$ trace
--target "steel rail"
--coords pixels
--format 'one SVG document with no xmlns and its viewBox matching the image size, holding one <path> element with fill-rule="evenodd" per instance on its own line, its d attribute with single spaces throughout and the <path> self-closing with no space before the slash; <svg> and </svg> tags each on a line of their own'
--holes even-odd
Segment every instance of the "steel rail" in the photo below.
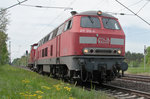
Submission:
<svg viewBox="0 0 150 99">
<path fill-rule="evenodd" d="M 123 90 L 133 92 L 138 94 L 139 95 L 144 95 L 149 97 L 150 99 L 150 93 L 136 90 L 131 89 L 127 88 L 125 88 L 113 85 L 105 84 L 101 84 L 104 86 L 114 88 Z"/>
<path fill-rule="evenodd" d="M 133 75 L 127 74 L 123 77 L 135 78 L 144 79 L 150 79 L 150 76 L 138 75 Z"/>
</svg>

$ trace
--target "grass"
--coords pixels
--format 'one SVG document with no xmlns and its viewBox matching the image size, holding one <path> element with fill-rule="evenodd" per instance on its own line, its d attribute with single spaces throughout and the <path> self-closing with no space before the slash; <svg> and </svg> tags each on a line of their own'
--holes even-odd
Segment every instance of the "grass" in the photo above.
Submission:
<svg viewBox="0 0 150 99">
<path fill-rule="evenodd" d="M 95 90 L 89 91 L 85 90 L 81 88 L 74 87 L 74 85 L 71 85 L 67 83 L 65 83 L 59 80 L 53 79 L 49 77 L 38 75 L 37 73 L 33 72 L 32 72 L 18 68 L 13 67 L 8 65 L 3 65 L 5 66 L 0 66 L 0 99 L 113 99 L 112 97 L 108 97 L 105 93 L 98 91 L 100 92 L 93 91 Z"/>
<path fill-rule="evenodd" d="M 138 67 L 131 67 L 131 65 L 128 69 L 127 73 L 136 74 L 150 75 L 150 65 L 146 65 L 144 70 L 144 64 L 142 63 L 138 65 L 140 66 Z"/>
</svg>

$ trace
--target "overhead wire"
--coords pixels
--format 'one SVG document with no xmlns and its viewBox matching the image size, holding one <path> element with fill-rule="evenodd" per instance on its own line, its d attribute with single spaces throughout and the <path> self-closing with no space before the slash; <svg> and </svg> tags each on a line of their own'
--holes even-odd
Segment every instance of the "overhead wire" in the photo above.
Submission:
<svg viewBox="0 0 150 99">
<path fill-rule="evenodd" d="M 51 24 L 53 23 L 53 25 L 55 21 L 62 16 L 65 10 L 63 11 L 61 11 L 60 14 L 57 15 L 53 20 L 48 23 Z M 67 8 L 68 6 L 68 8 L 74 4 L 75 1 L 76 3 L 76 0 L 72 0 L 68 5 Z M 39 31 L 42 32 L 46 27 L 46 26 Z"/>
<path fill-rule="evenodd" d="M 117 2 L 128 10 L 132 13 L 143 21 L 147 24 L 150 25 L 150 23 L 137 14 L 133 11 L 120 2 L 118 0 L 114 0 Z"/>
<path fill-rule="evenodd" d="M 119 13 L 107 11 L 104 13 L 107 13 L 115 15 L 129 15 L 133 16 L 133 14 L 121 13 Z M 94 7 L 93 5 L 93 8 L 98 5 L 98 6 L 102 6 L 105 0 L 103 0 L 99 1 Z M 108 0 L 107 2 L 109 2 Z"/>
<path fill-rule="evenodd" d="M 51 8 L 60 9 L 69 10 L 73 10 L 73 8 L 67 7 L 52 7 L 46 6 L 34 5 L 21 4 L 19 5 L 24 6 L 32 7 L 41 8 Z"/>
<path fill-rule="evenodd" d="M 136 14 L 138 14 L 149 2 L 148 0 L 140 9 Z"/>
<path fill-rule="evenodd" d="M 136 2 L 126 7 L 131 7 L 136 5 L 143 1 L 144 0 L 140 0 Z M 121 8 L 118 12 L 125 9 L 124 7 L 122 10 Z"/>
<path fill-rule="evenodd" d="M 27 0 L 21 1 L 21 2 L 17 0 L 19 2 L 15 4 L 3 9 L 0 11 L 1 12 L 9 9 L 21 4 L 27 1 L 29 0 Z"/>
<path fill-rule="evenodd" d="M 120 13 L 112 12 L 106 12 L 104 13 L 109 13 L 115 15 L 129 15 L 133 16 L 133 14 Z"/>
<path fill-rule="evenodd" d="M 53 23 L 54 22 L 63 15 L 64 12 L 63 11 L 55 17 L 49 24 Z M 71 7 L 69 6 L 73 5 L 73 3 L 77 0 L 72 0 L 72 3 L 71 1 L 67 7 Z"/>
</svg>

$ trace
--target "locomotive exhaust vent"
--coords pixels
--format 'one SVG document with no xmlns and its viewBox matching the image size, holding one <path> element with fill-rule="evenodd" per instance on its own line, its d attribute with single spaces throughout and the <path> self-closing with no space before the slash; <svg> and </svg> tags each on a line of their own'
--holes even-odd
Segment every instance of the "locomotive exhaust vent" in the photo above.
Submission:
<svg viewBox="0 0 150 99">
<path fill-rule="evenodd" d="M 75 11 L 71 11 L 71 15 L 73 16 L 77 14 L 77 12 Z"/>
</svg>

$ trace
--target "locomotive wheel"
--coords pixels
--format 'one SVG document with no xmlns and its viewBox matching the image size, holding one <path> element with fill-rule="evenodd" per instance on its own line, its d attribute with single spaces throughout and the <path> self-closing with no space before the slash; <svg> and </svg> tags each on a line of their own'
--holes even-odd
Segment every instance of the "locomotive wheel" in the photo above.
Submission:
<svg viewBox="0 0 150 99">
<path fill-rule="evenodd" d="M 41 67 L 39 67 L 38 73 L 41 74 L 43 74 L 43 68 Z"/>
</svg>

